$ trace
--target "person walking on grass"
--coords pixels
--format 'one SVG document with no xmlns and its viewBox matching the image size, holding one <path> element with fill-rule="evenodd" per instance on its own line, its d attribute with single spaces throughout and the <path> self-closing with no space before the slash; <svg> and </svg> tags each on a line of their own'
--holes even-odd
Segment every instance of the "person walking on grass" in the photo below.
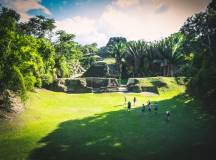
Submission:
<svg viewBox="0 0 216 160">
<path fill-rule="evenodd" d="M 144 113 L 145 111 L 145 106 L 146 105 L 142 104 L 141 112 Z"/>
<path fill-rule="evenodd" d="M 155 115 L 156 113 L 157 115 L 158 110 L 158 106 L 159 108 L 157 101 L 154 106 Z"/>
<path fill-rule="evenodd" d="M 134 103 L 134 107 L 136 105 L 136 101 L 137 101 L 136 97 L 134 97 L 133 101 Z"/>
<path fill-rule="evenodd" d="M 170 117 L 171 115 L 170 111 L 166 111 L 166 120 L 169 121 L 170 121 Z"/>
<path fill-rule="evenodd" d="M 128 111 L 132 110 L 131 109 L 131 103 L 132 102 L 128 101 Z"/>
<path fill-rule="evenodd" d="M 148 107 L 148 112 L 151 112 L 151 102 L 149 100 L 147 105 Z"/>
</svg>

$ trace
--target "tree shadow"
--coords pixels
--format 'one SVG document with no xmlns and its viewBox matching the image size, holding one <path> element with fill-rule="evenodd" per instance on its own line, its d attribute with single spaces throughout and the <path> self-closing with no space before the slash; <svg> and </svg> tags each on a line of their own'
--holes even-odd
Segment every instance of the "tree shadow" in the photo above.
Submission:
<svg viewBox="0 0 216 160">
<path fill-rule="evenodd" d="M 168 88 L 167 84 L 166 83 L 159 80 L 155 80 L 151 82 L 153 85 L 159 88 L 163 87 Z"/>
<path fill-rule="evenodd" d="M 38 142 L 40 146 L 39 148 L 33 150 L 29 156 L 29 160 L 81 160 L 85 159 L 92 160 L 104 160 L 108 159 L 117 160 L 128 160 L 145 159 L 149 160 L 158 159 L 173 159 L 177 160 L 188 159 L 208 159 L 214 155 L 214 151 L 216 151 L 213 146 L 216 141 L 214 136 L 216 132 L 214 127 L 215 117 L 205 116 L 195 108 L 193 106 L 193 101 L 189 101 L 185 95 L 181 95 L 171 99 L 159 102 L 159 112 L 156 116 L 154 113 L 142 113 L 140 108 L 136 108 L 129 112 L 122 110 L 99 114 L 79 120 L 69 120 L 59 124 L 58 128 Z M 165 120 L 164 113 L 167 109 L 171 110 L 171 120 L 168 124 Z M 203 118 L 197 118 L 203 116 Z"/>
</svg>

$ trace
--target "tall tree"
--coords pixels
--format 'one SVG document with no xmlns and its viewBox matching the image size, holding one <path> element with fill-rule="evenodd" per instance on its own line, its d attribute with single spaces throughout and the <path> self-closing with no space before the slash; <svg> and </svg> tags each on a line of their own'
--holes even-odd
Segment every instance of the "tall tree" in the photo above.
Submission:
<svg viewBox="0 0 216 160">
<path fill-rule="evenodd" d="M 56 53 L 56 60 L 62 60 L 56 63 L 64 62 L 67 65 L 69 72 L 68 76 L 72 76 L 83 71 L 83 69 L 80 63 L 80 59 L 83 57 L 83 53 L 80 46 L 77 42 L 74 41 L 75 35 L 66 33 L 66 32 L 61 30 L 56 33 L 58 37 L 57 41 L 54 44 L 55 49 Z M 61 74 L 64 75 L 68 75 L 66 74 Z M 59 66 L 61 65 L 56 65 Z M 65 67 L 65 64 L 64 65 Z M 58 68 L 57 69 L 58 71 Z"/>
<path fill-rule="evenodd" d="M 197 14 L 187 19 L 186 23 L 184 25 L 181 30 L 186 36 L 188 40 L 188 44 L 192 46 L 191 48 L 194 53 L 193 63 L 192 64 L 192 68 L 196 70 L 193 73 L 192 78 L 190 81 L 188 88 L 189 93 L 193 96 L 200 99 L 208 105 L 215 106 L 216 104 L 214 100 L 216 97 L 216 68 L 216 46 L 213 44 L 216 44 L 216 1 L 213 0 L 209 5 L 206 11 Z"/>
<path fill-rule="evenodd" d="M 127 43 L 127 51 L 126 58 L 128 63 L 132 65 L 133 71 L 133 77 L 137 76 L 141 76 L 140 72 L 142 60 L 147 53 L 147 47 L 148 47 L 146 42 L 144 41 L 131 41 Z M 148 63 L 147 61 L 146 63 Z"/>
<path fill-rule="evenodd" d="M 54 19 L 47 18 L 43 16 L 35 16 L 37 17 L 32 17 L 28 22 L 20 23 L 18 26 L 18 31 L 22 33 L 23 34 L 28 35 L 32 35 L 37 38 L 42 38 L 49 35 L 55 28 L 55 23 Z"/>
<path fill-rule="evenodd" d="M 174 76 L 174 74 L 176 71 L 178 66 L 183 63 L 184 59 L 184 55 L 180 50 L 184 38 L 182 34 L 181 36 L 181 33 L 175 33 L 177 34 L 172 34 L 172 35 L 164 39 L 159 42 L 157 47 L 158 47 L 160 53 L 159 56 L 161 61 L 161 65 L 163 68 L 163 75 L 166 76 Z"/>
<path fill-rule="evenodd" d="M 19 15 L 14 11 L 9 9 L 3 8 L 0 13 L 0 32 L 1 36 L 0 43 L 1 54 L 0 55 L 0 85 L 1 91 L 6 89 L 10 89 L 18 93 L 23 96 L 26 90 L 31 90 L 36 85 L 41 87 L 41 78 L 43 74 L 43 64 L 42 57 L 38 53 L 38 45 L 37 41 L 34 37 L 30 36 L 26 36 L 20 35 L 16 32 L 16 25 L 19 19 Z"/>
<path fill-rule="evenodd" d="M 126 52 L 126 45 L 124 43 L 118 42 L 120 43 L 116 43 L 116 44 L 111 46 L 109 50 L 109 52 L 114 58 L 115 56 L 115 60 L 117 65 L 119 75 L 119 79 L 121 79 L 122 69 L 122 65 L 124 56 Z"/>
<path fill-rule="evenodd" d="M 125 44 L 127 43 L 127 39 L 123 37 L 111 37 L 105 47 L 101 47 L 99 54 L 100 56 L 105 58 L 106 57 L 111 57 L 114 55 L 110 54 L 111 52 L 109 51 L 112 47 L 113 46 L 118 43 L 122 43 Z"/>
<path fill-rule="evenodd" d="M 55 65 L 55 50 L 52 44 L 48 39 L 44 38 L 39 38 L 38 40 L 37 38 L 38 48 L 38 54 L 43 58 L 44 68 L 44 73 L 42 79 L 43 85 L 47 85 L 53 82 L 53 81 L 55 77 L 54 67 Z"/>
</svg>

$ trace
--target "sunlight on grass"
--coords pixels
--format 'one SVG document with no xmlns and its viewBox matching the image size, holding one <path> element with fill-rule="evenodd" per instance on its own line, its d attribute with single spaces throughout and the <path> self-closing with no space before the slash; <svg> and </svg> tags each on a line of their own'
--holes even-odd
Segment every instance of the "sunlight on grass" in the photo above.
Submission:
<svg viewBox="0 0 216 160">
<path fill-rule="evenodd" d="M 98 156 L 107 155 L 124 155 L 116 151 L 112 148 L 124 149 L 129 154 L 133 155 L 130 150 L 130 145 L 133 144 L 134 148 L 137 152 L 137 157 L 141 156 L 139 150 L 144 147 L 147 156 L 155 147 L 155 152 L 166 151 L 174 146 L 175 147 L 184 146 L 187 142 L 179 142 L 179 135 L 183 136 L 191 142 L 190 136 L 194 137 L 194 141 L 203 134 L 203 136 L 205 131 L 198 128 L 206 125 L 206 116 L 197 110 L 197 112 L 192 112 L 193 108 L 191 106 L 192 101 L 183 96 L 178 96 L 184 93 L 184 86 L 176 86 L 170 81 L 171 90 L 167 90 L 158 96 L 146 96 L 142 94 L 108 93 L 92 94 L 93 93 L 83 94 L 69 94 L 39 89 L 34 92 L 29 93 L 29 98 L 24 112 L 13 119 L 9 121 L 0 122 L 0 154 L 5 160 L 14 159 L 25 159 L 29 156 L 31 152 L 37 148 L 50 148 L 51 153 L 46 154 L 57 154 L 61 155 L 64 153 L 63 157 L 80 154 L 80 149 L 90 154 L 98 152 Z M 148 100 L 159 102 L 159 114 L 149 113 L 141 113 L 140 106 L 144 103 L 146 104 Z M 137 99 L 136 107 L 132 105 L 132 110 L 130 113 L 126 112 L 126 105 L 124 105 L 124 95 L 127 97 L 127 101 L 132 101 L 135 95 Z M 167 109 L 172 111 L 173 115 L 170 120 L 174 121 L 167 126 L 164 118 L 164 113 Z M 161 149 L 158 145 L 166 139 L 167 143 L 166 149 Z M 76 144 L 77 148 L 71 151 L 72 144 Z M 42 160 L 47 158 L 38 157 L 34 159 Z M 46 156 L 39 153 L 34 155 Z M 167 139 L 167 134 L 169 130 L 169 138 Z M 188 130 L 187 135 L 183 131 Z M 51 142 L 46 141 L 51 138 Z M 197 120 L 194 122 L 195 116 Z M 194 125 L 197 127 L 192 127 Z"/>
</svg>

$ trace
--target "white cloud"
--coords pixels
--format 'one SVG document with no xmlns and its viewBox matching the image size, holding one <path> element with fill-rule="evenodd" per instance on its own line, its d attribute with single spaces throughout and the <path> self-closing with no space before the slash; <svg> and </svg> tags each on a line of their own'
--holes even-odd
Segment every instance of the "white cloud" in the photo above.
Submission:
<svg viewBox="0 0 216 160">
<path fill-rule="evenodd" d="M 134 6 L 139 5 L 141 1 L 142 0 L 115 0 L 113 3 L 113 5 L 123 8 Z"/>
<path fill-rule="evenodd" d="M 56 25 L 58 29 L 65 30 L 71 33 L 74 32 L 77 34 L 88 34 L 95 31 L 96 30 L 95 25 L 96 27 L 96 23 L 95 20 L 91 19 L 89 19 L 85 17 L 76 16 L 76 17 L 69 18 L 58 21 L 56 21 Z"/>
<path fill-rule="evenodd" d="M 35 9 L 39 10 L 44 13 L 48 15 L 51 15 L 51 13 L 47 8 L 42 5 L 41 4 L 41 0 L 0 0 L 1 4 L 6 7 L 13 9 L 18 12 L 21 16 L 21 21 L 26 21 L 31 17 L 28 15 L 28 11 Z"/>
<path fill-rule="evenodd" d="M 181 3 L 181 1 L 169 0 L 116 0 L 106 6 L 101 15 L 97 17 L 92 18 L 84 17 L 74 17 L 57 21 L 57 28 L 65 30 L 70 33 L 74 33 L 77 37 L 78 41 L 83 44 L 96 42 L 99 46 L 106 45 L 108 38 L 115 36 L 121 36 L 125 37 L 129 40 L 136 40 L 143 39 L 149 41 L 158 40 L 171 34 L 178 31 L 188 17 L 192 15 L 198 11 L 200 11 L 206 7 L 208 3 L 202 4 L 203 6 L 201 8 L 201 0 L 197 0 L 196 7 L 188 7 L 184 4 L 187 4 L 187 0 L 181 0 L 185 3 Z"/>
<path fill-rule="evenodd" d="M 77 16 L 75 17 L 69 18 L 58 21 L 56 21 L 56 26 L 58 30 L 64 30 L 68 33 L 72 33 L 76 35 L 76 40 L 81 43 L 84 44 L 94 43 L 95 42 L 100 46 L 104 45 L 108 40 L 107 36 L 105 34 L 97 32 L 97 25 L 95 20 L 84 17 Z"/>
<path fill-rule="evenodd" d="M 101 16 L 98 21 L 99 26 L 98 28 L 105 33 L 110 36 L 123 36 L 127 38 L 129 40 L 137 40 L 141 39 L 150 40 L 157 40 L 169 35 L 171 31 L 178 31 L 176 30 L 171 30 L 169 24 L 171 24 L 169 22 L 165 21 L 163 15 L 161 15 L 155 14 L 155 9 L 159 6 L 153 3 L 148 4 L 148 6 L 146 7 L 147 4 L 143 3 L 143 4 L 139 3 L 137 3 L 141 1 L 132 1 L 135 2 L 130 4 L 137 4 L 131 9 L 132 8 L 128 9 L 125 13 L 125 8 L 123 9 L 119 9 L 119 6 L 113 5 L 109 5 Z M 151 4 L 151 8 L 149 5 Z M 169 31 L 167 30 L 170 29 Z"/>
</svg>

